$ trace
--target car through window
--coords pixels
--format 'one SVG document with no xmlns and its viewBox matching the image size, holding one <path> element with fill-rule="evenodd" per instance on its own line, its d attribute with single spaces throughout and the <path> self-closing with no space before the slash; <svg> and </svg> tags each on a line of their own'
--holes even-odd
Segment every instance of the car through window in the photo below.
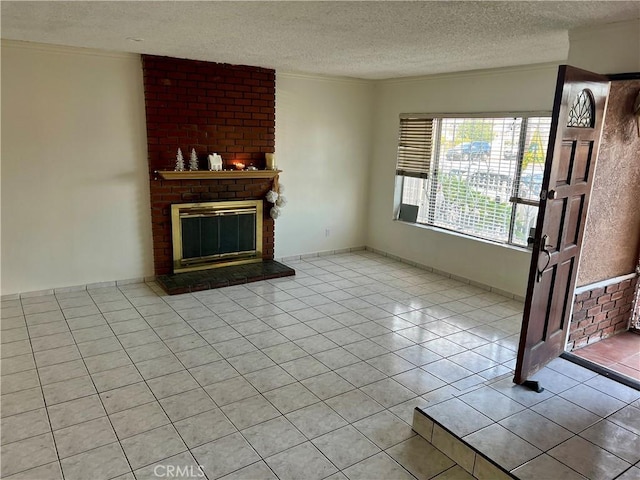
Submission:
<svg viewBox="0 0 640 480">
<path fill-rule="evenodd" d="M 535 226 L 551 120 L 549 115 L 537 114 L 520 114 L 481 116 L 439 116 L 425 115 L 401 115 L 396 175 L 401 203 L 396 210 L 396 219 L 440 228 L 501 243 L 526 246 L 528 237 Z"/>
</svg>

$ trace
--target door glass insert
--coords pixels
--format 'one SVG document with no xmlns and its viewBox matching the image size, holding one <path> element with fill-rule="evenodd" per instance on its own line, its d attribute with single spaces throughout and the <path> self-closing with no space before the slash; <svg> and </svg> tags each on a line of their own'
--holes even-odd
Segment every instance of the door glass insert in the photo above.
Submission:
<svg viewBox="0 0 640 480">
<path fill-rule="evenodd" d="M 569 112 L 569 119 L 566 127 L 593 128 L 595 119 L 594 110 L 594 103 L 592 93 L 587 89 L 583 89 L 576 97 Z"/>
</svg>

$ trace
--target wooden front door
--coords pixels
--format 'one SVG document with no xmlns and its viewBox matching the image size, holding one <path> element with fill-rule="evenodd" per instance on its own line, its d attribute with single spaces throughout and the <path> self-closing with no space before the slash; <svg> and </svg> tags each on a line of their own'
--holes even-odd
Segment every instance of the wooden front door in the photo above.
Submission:
<svg viewBox="0 0 640 480">
<path fill-rule="evenodd" d="M 563 352 L 567 338 L 584 228 L 609 90 L 609 81 L 607 77 L 567 66 L 559 66 L 550 135 L 534 242 L 514 382 L 521 384 Z"/>
</svg>

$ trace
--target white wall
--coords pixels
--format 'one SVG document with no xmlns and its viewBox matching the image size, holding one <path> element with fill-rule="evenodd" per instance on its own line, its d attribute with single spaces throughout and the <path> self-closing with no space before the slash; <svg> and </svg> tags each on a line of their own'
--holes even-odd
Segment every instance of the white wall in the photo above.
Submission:
<svg viewBox="0 0 640 480">
<path fill-rule="evenodd" d="M 142 73 L 139 56 L 8 41 L 2 41 L 2 249 L 1 294 L 8 294 L 153 275 L 146 151 L 146 138 Z M 361 246 L 366 244 L 366 216 L 373 96 L 373 82 L 278 73 L 276 93 L 277 103 L 276 154 L 289 202 L 276 224 L 276 256 L 281 257 Z"/>
<path fill-rule="evenodd" d="M 366 245 L 367 196 L 370 159 L 373 93 L 373 82 L 278 73 L 276 79 L 276 156 L 278 167 L 284 171 L 281 177 L 288 203 L 276 223 L 276 258 Z"/>
<path fill-rule="evenodd" d="M 419 227 L 393 221 L 396 152 L 399 117 L 400 113 L 457 113 L 527 111 L 552 111 L 557 65 L 534 66 L 434 76 L 421 78 L 378 82 L 375 91 L 375 118 L 371 172 L 368 236 L 367 244 L 377 249 L 521 296 L 525 294 L 530 258 L 530 253 L 526 250 L 501 246 L 428 228 Z"/>
<path fill-rule="evenodd" d="M 567 64 L 602 74 L 640 72 L 640 19 L 628 21 L 599 26 L 576 29 L 569 32 L 570 46 Z"/>
<path fill-rule="evenodd" d="M 146 136 L 141 62 L 138 56 L 15 42 L 2 41 L 2 63 L 1 280 L 1 293 L 6 294 L 140 277 L 153 274 L 146 150 Z"/>
</svg>

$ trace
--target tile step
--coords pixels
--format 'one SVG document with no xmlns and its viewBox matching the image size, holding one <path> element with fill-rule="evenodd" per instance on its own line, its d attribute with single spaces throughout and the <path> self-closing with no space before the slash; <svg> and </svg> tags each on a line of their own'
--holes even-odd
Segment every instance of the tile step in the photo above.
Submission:
<svg viewBox="0 0 640 480">
<path fill-rule="evenodd" d="M 503 468 L 490 458 L 472 446 L 425 413 L 419 406 L 414 409 L 412 428 L 415 432 L 459 465 L 477 480 L 509 480 L 518 478 Z"/>
</svg>

